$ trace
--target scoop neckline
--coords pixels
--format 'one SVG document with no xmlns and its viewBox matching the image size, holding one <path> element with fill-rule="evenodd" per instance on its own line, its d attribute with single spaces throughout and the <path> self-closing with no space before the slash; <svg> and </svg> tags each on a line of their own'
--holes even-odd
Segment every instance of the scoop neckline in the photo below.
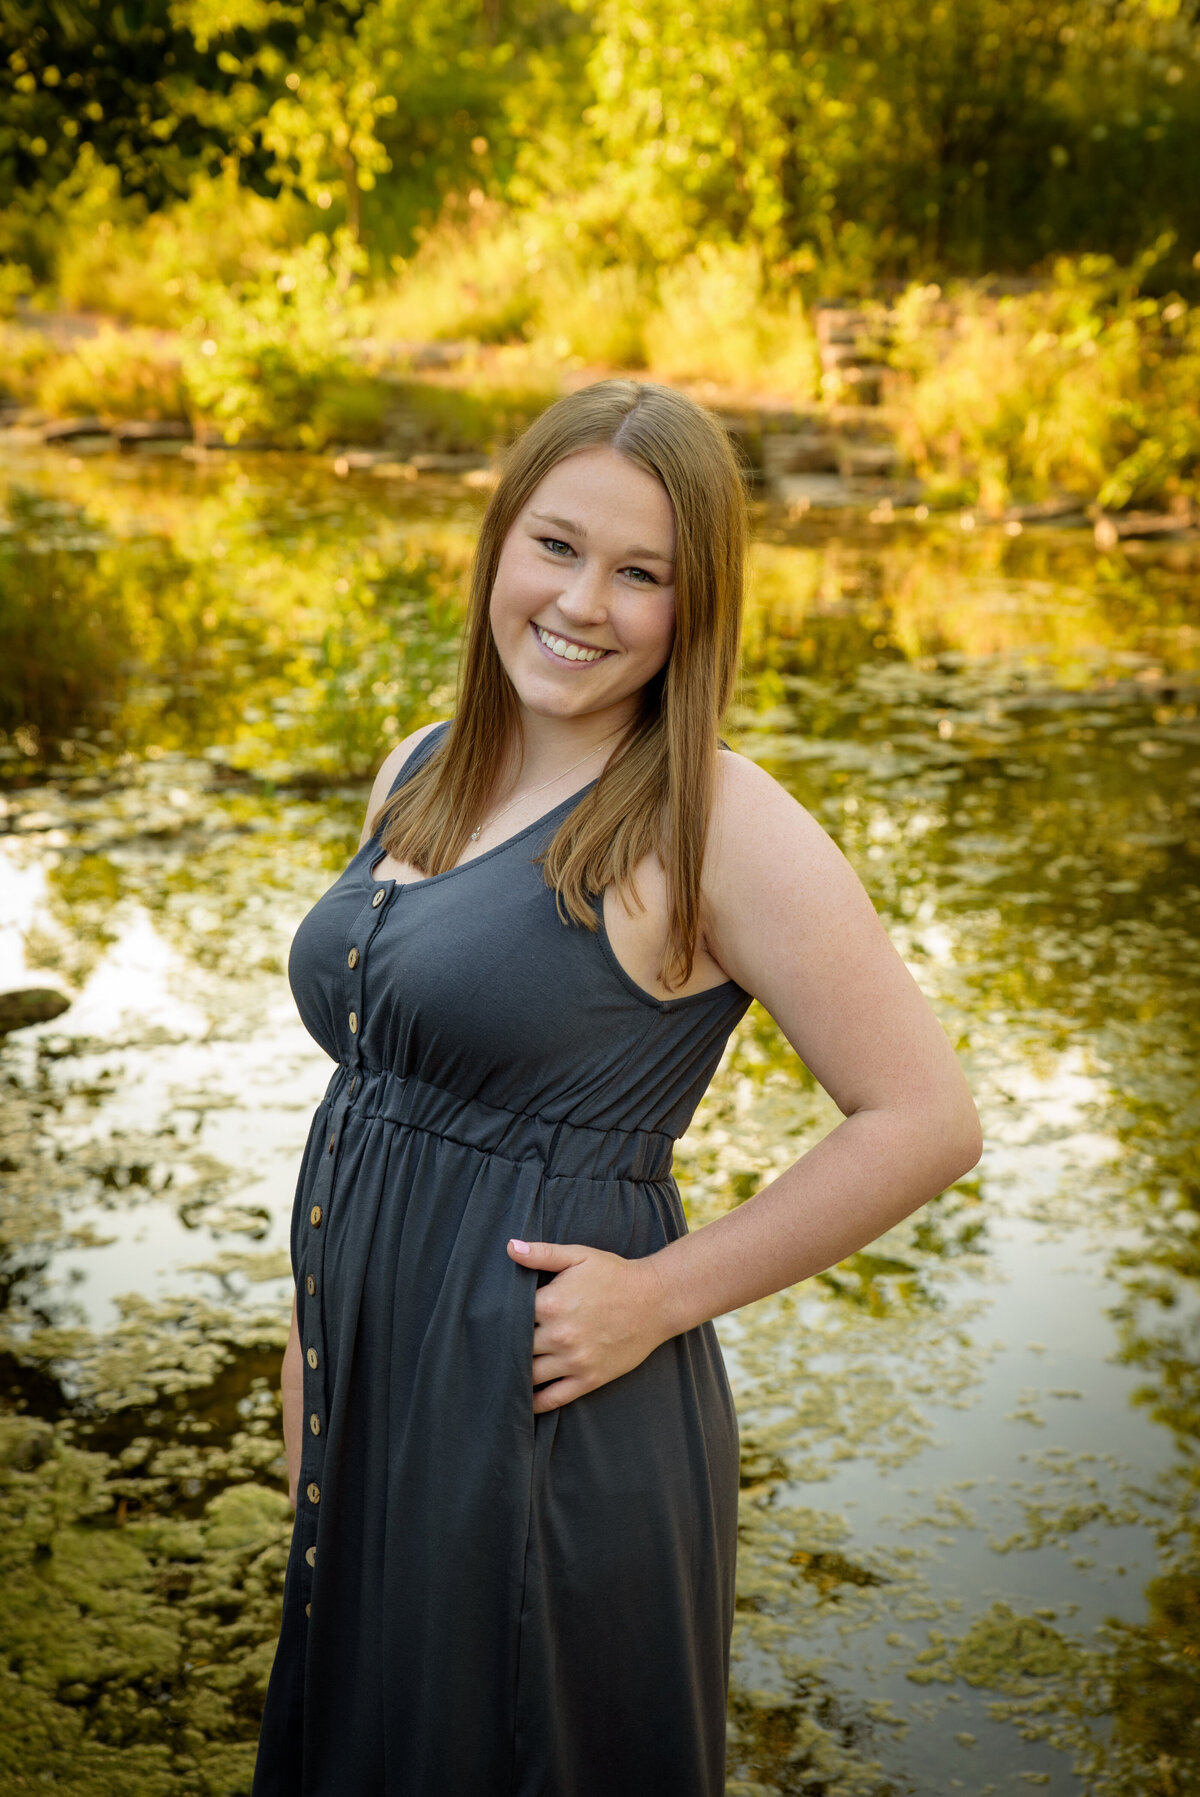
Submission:
<svg viewBox="0 0 1200 1797">
<path fill-rule="evenodd" d="M 454 867 L 417 881 L 402 882 L 390 877 L 375 876 L 373 869 L 378 856 L 370 852 L 363 873 L 363 883 L 369 887 L 392 887 L 402 891 L 419 890 L 465 872 L 503 852 L 529 835 L 557 813 L 578 800 L 598 782 L 598 776 L 500 843 Z M 744 989 L 732 978 L 693 993 L 664 998 L 642 987 L 621 964 L 610 941 L 603 913 L 603 897 L 601 893 L 595 905 L 598 922 L 597 934 L 603 958 L 617 978 L 634 997 L 647 1006 L 663 1011 L 692 1006 L 718 995 L 744 994 Z M 379 832 L 373 832 L 364 849 L 373 851 L 379 840 Z"/>
<path fill-rule="evenodd" d="M 450 868 L 417 881 L 399 881 L 393 877 L 377 876 L 372 870 L 382 855 L 369 854 L 365 867 L 365 884 L 372 887 L 394 887 L 403 891 L 420 889 L 467 871 L 501 853 L 530 834 L 565 807 L 579 801 L 599 781 L 597 776 L 536 818 L 529 824 L 492 847 Z M 379 832 L 373 832 L 365 848 L 370 849 L 379 842 Z"/>
</svg>

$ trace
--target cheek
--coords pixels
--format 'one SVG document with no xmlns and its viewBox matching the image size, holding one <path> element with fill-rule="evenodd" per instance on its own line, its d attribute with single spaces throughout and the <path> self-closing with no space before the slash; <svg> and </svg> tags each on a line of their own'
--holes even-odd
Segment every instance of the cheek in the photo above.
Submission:
<svg viewBox="0 0 1200 1797">
<path fill-rule="evenodd" d="M 508 607 L 506 590 L 499 575 L 491 592 L 488 610 L 489 620 L 493 634 L 498 639 L 503 638 L 508 622 Z"/>
<path fill-rule="evenodd" d="M 525 623 L 525 595 L 520 583 L 512 581 L 511 572 L 500 568 L 497 573 L 489 603 L 489 617 L 493 634 L 499 646 L 503 647 L 520 635 Z"/>
<path fill-rule="evenodd" d="M 520 546 L 504 549 L 499 560 L 489 605 L 489 613 L 494 631 L 520 631 L 546 602 L 548 585 L 545 568 L 532 557 L 522 555 Z"/>
<path fill-rule="evenodd" d="M 653 603 L 640 605 L 627 621 L 626 646 L 660 668 L 669 657 L 674 638 L 675 610 L 673 598 L 669 595 L 655 594 Z"/>
</svg>

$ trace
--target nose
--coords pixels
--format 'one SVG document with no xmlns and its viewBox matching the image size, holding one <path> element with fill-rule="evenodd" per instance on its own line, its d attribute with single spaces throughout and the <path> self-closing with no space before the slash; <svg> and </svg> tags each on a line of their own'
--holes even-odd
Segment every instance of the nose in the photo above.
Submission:
<svg viewBox="0 0 1200 1797">
<path fill-rule="evenodd" d="M 606 571 L 598 561 L 585 560 L 574 567 L 570 578 L 564 581 L 556 602 L 559 610 L 565 620 L 577 625 L 599 625 L 607 621 L 608 578 Z"/>
</svg>

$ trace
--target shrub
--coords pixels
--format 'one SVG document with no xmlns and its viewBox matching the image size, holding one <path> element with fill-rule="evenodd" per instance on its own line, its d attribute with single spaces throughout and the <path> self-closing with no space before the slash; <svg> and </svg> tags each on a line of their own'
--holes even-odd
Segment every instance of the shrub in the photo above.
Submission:
<svg viewBox="0 0 1200 1797">
<path fill-rule="evenodd" d="M 45 368 L 58 354 L 44 333 L 22 329 L 18 326 L 0 321 L 0 398 L 21 403 L 30 403 L 36 399 L 38 379 Z"/>
<path fill-rule="evenodd" d="M 36 378 L 35 391 L 38 405 L 53 416 L 94 415 L 111 420 L 136 418 L 185 419 L 189 411 L 178 352 L 147 331 L 121 332 L 106 328 L 95 338 L 82 340 L 68 353 L 46 358 Z"/>
<path fill-rule="evenodd" d="M 227 286 L 262 275 L 299 237 L 304 206 L 291 194 L 272 201 L 239 184 L 232 169 L 225 175 L 196 177 L 188 200 L 146 218 L 135 201 L 121 200 L 102 183 L 92 188 L 64 213 L 57 246 L 57 286 L 60 300 L 69 307 L 97 311 L 134 324 L 171 327 L 186 314 L 196 290 L 214 282 Z"/>
<path fill-rule="evenodd" d="M 197 295 L 197 308 L 185 331 L 184 380 L 197 413 L 219 425 L 229 440 L 267 440 L 282 446 L 319 449 L 332 440 L 372 441 L 381 433 L 385 390 L 352 362 L 346 346 L 356 324 L 361 325 L 361 294 L 356 281 L 362 259 L 342 233 L 333 241 L 318 234 L 294 254 L 277 258 L 264 276 L 231 289 L 212 283 Z"/>
<path fill-rule="evenodd" d="M 914 468 L 948 501 L 976 501 L 991 510 L 1056 489 L 1111 509 L 1195 495 L 1200 467 L 1200 422 L 1195 401 L 1200 385 L 1200 312 L 1175 295 L 1155 300 L 1139 291 L 1153 258 L 1123 272 L 1108 257 L 1058 261 L 1047 289 L 998 299 L 977 288 L 957 295 L 957 320 L 948 342 L 937 324 L 938 289 L 911 288 L 898 307 L 898 341 L 893 360 L 913 381 L 901 398 L 901 435 Z"/>
</svg>

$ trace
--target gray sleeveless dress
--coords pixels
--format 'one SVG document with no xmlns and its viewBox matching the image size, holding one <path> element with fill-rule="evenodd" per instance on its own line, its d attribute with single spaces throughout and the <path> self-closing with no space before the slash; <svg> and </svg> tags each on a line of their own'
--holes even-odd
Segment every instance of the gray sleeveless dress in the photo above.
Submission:
<svg viewBox="0 0 1200 1797">
<path fill-rule="evenodd" d="M 633 1371 L 559 1410 L 535 1418 L 531 1405 L 531 1340 L 537 1275 L 508 1259 L 508 1237 L 588 1243 L 630 1258 L 650 1253 L 685 1231 L 671 1156 L 749 999 L 735 983 L 668 1002 L 644 992 L 623 972 L 603 934 L 562 923 L 535 857 L 579 793 L 512 838 L 461 866 L 412 885 L 371 878 L 383 846 L 373 835 L 298 927 L 288 972 L 304 1025 L 337 1064 L 302 1156 L 291 1236 L 304 1366 L 304 1452 L 282 1623 L 262 1724 L 253 1797 L 717 1797 L 724 1789 L 725 1710 L 734 1580 L 738 1440 L 731 1394 L 711 1323 L 669 1340 Z M 435 747 L 444 727 L 427 735 L 401 771 L 397 787 Z"/>
</svg>

